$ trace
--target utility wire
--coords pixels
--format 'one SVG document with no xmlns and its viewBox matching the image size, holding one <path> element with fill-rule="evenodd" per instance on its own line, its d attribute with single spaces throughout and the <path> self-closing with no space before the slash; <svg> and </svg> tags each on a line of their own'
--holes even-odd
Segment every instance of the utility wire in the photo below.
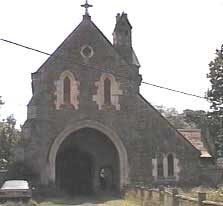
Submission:
<svg viewBox="0 0 223 206">
<path fill-rule="evenodd" d="M 148 85 L 159 88 L 167 90 L 174 92 L 179 93 L 186 95 L 187 95 L 199 98 L 208 100 L 208 98 L 206 97 L 204 97 L 197 95 L 185 92 L 173 89 L 161 86 L 146 82 L 142 81 L 142 83 Z"/>
<path fill-rule="evenodd" d="M 26 46 L 23 45 L 18 43 L 3 39 L 0 39 L 0 40 L 8 43 L 13 44 L 17 46 L 22 47 L 26 49 L 27 49 L 37 52 L 50 56 L 50 54 L 36 49 Z"/>
<path fill-rule="evenodd" d="M 143 84 L 155 87 L 162 89 L 163 89 L 173 92 L 182 94 L 195 97 L 202 99 L 208 100 L 208 98 L 206 97 L 204 97 L 197 95 L 185 92 L 179 90 L 173 89 L 166 87 L 154 84 L 147 82 L 142 81 L 142 85 Z M 35 49 L 31 47 L 26 46 L 15 42 L 4 39 L 0 39 L 0 40 L 5 42 L 11 44 L 30 50 L 46 55 L 50 56 L 52 55 L 46 52 L 44 52 L 40 50 Z M 100 70 L 99 70 L 93 67 L 90 67 L 91 69 L 95 69 L 97 71 L 102 71 Z M 111 71 L 105 70 L 103 71 L 110 73 L 111 73 Z M 120 76 L 119 77 L 125 78 L 127 77 Z M 86 66 L 87 65 L 80 65 L 82 66 Z M 90 68 L 89 67 L 89 66 L 86 67 Z"/>
</svg>

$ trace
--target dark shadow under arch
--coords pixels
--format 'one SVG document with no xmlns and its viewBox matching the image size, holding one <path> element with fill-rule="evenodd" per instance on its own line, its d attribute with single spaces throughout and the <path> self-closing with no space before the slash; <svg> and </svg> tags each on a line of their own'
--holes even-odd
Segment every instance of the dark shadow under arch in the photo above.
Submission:
<svg viewBox="0 0 223 206">
<path fill-rule="evenodd" d="M 92 174 L 93 166 L 93 161 L 91 157 L 88 153 L 84 152 L 82 152 L 78 147 L 72 146 L 74 147 L 69 147 L 64 150 L 59 152 L 56 159 L 56 183 L 57 187 L 58 187 L 66 193 L 70 195 L 81 194 L 91 194 L 93 191 L 92 185 L 92 181 L 93 173 Z"/>
<path fill-rule="evenodd" d="M 87 195 L 95 193 L 99 193 L 104 192 L 104 190 L 112 192 L 118 192 L 120 188 L 120 162 L 118 152 L 116 148 L 109 138 L 106 137 L 106 135 L 100 132 L 95 129 L 89 128 L 83 128 L 75 132 L 74 132 L 67 137 L 60 146 L 56 156 L 56 184 L 58 188 L 62 190 L 66 193 L 70 195 Z M 101 184 L 101 179 L 99 174 L 102 167 L 105 169 L 104 188 Z"/>
<path fill-rule="evenodd" d="M 119 189 L 123 189 L 125 185 L 129 184 L 129 168 L 127 152 L 125 146 L 124 146 L 120 137 L 115 131 L 101 123 L 96 121 L 90 120 L 85 120 L 77 122 L 74 124 L 70 124 L 62 131 L 59 134 L 52 143 L 48 155 L 48 163 L 46 168 L 45 169 L 46 177 L 48 178 L 44 181 L 49 184 L 50 182 L 54 184 L 56 183 L 56 158 L 59 150 L 63 143 L 68 137 L 68 136 L 81 130 L 86 128 L 90 128 L 99 132 L 105 135 L 105 136 L 113 145 L 117 151 L 118 159 L 117 163 L 119 168 L 120 175 L 118 176 L 119 180 Z"/>
</svg>

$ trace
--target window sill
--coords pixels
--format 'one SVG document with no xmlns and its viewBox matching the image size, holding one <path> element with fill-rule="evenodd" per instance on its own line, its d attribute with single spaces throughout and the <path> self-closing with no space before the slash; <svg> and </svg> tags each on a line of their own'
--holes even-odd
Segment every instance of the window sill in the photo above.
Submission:
<svg viewBox="0 0 223 206">
<path fill-rule="evenodd" d="M 62 104 L 60 107 L 60 109 L 70 110 L 74 110 L 75 109 L 73 105 L 69 103 L 64 103 L 66 104 Z"/>
<path fill-rule="evenodd" d="M 157 177 L 156 181 L 155 179 L 154 181 L 155 183 L 160 184 L 169 184 L 177 182 L 177 180 L 175 176 L 171 176 L 169 177 Z"/>
<path fill-rule="evenodd" d="M 174 176 L 170 176 L 166 177 L 157 177 L 157 180 L 176 180 L 176 177 Z"/>
<path fill-rule="evenodd" d="M 102 107 L 103 110 L 108 111 L 114 111 L 115 110 L 115 106 L 110 104 L 104 104 Z"/>
</svg>

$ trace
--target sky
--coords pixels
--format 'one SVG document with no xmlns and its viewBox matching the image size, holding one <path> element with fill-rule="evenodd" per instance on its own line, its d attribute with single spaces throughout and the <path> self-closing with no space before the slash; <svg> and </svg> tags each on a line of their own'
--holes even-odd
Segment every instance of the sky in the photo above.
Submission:
<svg viewBox="0 0 223 206">
<path fill-rule="evenodd" d="M 143 81 L 202 96 L 204 96 L 210 86 L 209 81 L 206 76 L 209 70 L 208 63 L 215 58 L 215 49 L 220 48 L 223 41 L 223 0 L 130 0 L 114 0 L 110 1 L 98 0 L 88 0 L 94 6 L 89 11 L 93 21 L 106 36 L 112 42 L 112 34 L 115 24 L 115 17 L 117 13 L 126 12 L 133 27 L 133 47 L 141 64 L 140 73 L 143 77 Z M 52 53 L 75 28 L 81 21 L 85 10 L 79 6 L 86 2 L 84 0 L 0 0 L 0 39 L 6 39 L 12 41 L 50 53 Z M 23 124 L 26 119 L 26 107 L 32 95 L 31 90 L 31 73 L 36 71 L 44 62 L 48 56 L 28 50 L 0 41 L 0 94 L 6 104 L 1 107 L 0 116 L 0 120 L 13 113 L 19 124 Z M 185 109 L 202 110 L 209 110 L 210 105 L 205 99 L 201 99 L 160 89 L 146 85 L 142 85 L 140 89 L 141 93 L 148 101 L 154 105 L 163 105 L 167 107 L 174 107 L 180 112 Z"/>
</svg>

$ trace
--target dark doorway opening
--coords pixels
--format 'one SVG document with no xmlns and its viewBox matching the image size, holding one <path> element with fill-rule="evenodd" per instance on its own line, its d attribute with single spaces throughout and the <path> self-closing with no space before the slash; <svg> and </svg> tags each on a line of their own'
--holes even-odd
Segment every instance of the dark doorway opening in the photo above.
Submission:
<svg viewBox="0 0 223 206">
<path fill-rule="evenodd" d="M 118 153 L 114 145 L 109 138 L 102 133 L 94 129 L 88 128 L 84 128 L 70 134 L 62 143 L 57 153 L 56 160 L 56 182 L 58 189 L 59 189 L 72 196 L 75 195 L 82 195 L 103 194 L 104 191 L 109 192 L 119 192 L 120 181 L 120 177 L 119 158 Z M 104 173 L 104 178 L 102 174 L 102 173 Z"/>
<path fill-rule="evenodd" d="M 69 148 L 65 148 L 67 149 L 62 151 L 57 155 L 56 163 L 57 162 L 56 170 L 56 174 L 57 186 L 65 192 L 70 195 L 77 195 L 82 194 L 87 195 L 92 193 L 92 171 L 93 163 L 91 157 L 88 153 L 81 151 L 78 147 L 74 146 L 73 146 Z"/>
</svg>

